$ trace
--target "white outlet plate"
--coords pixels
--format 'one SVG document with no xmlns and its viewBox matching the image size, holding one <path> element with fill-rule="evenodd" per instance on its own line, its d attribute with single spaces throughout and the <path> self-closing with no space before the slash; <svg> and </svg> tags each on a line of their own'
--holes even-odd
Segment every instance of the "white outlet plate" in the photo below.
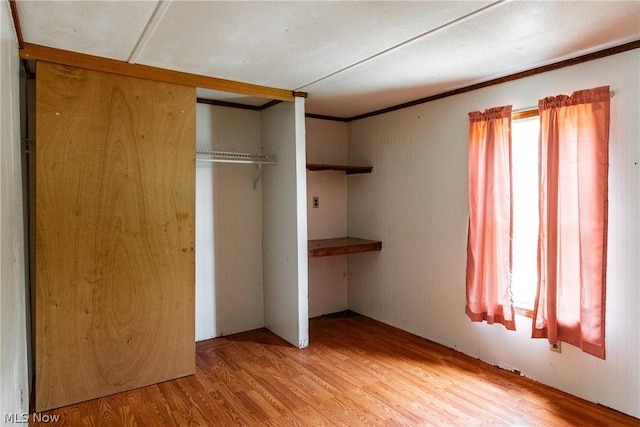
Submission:
<svg viewBox="0 0 640 427">
<path fill-rule="evenodd" d="M 554 352 L 561 353 L 561 341 L 559 341 L 555 344 L 550 344 L 550 350 Z"/>
</svg>

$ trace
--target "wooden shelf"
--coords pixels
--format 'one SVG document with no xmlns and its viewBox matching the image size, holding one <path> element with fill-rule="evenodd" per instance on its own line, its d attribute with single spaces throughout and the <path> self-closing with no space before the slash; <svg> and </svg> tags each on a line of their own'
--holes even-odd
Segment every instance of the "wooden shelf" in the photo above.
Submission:
<svg viewBox="0 0 640 427">
<path fill-rule="evenodd" d="M 311 163 L 307 163 L 306 168 L 311 171 L 317 171 L 330 170 L 343 171 L 347 174 L 371 173 L 373 168 L 372 166 L 360 166 L 338 165 L 323 164 Z"/>
<path fill-rule="evenodd" d="M 382 242 L 357 238 L 346 237 L 342 238 L 308 240 L 308 254 L 309 258 L 349 254 L 372 251 L 380 251 L 382 248 Z"/>
</svg>

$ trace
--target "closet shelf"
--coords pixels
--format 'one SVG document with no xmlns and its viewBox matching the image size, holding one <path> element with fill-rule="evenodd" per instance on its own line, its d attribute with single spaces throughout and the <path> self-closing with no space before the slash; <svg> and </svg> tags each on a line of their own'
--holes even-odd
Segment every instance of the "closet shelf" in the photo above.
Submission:
<svg viewBox="0 0 640 427">
<path fill-rule="evenodd" d="M 308 240 L 308 254 L 309 258 L 331 256 L 373 251 L 380 251 L 382 248 L 382 242 L 380 241 L 368 240 L 359 238 L 343 237 L 344 238 L 339 238 L 312 240 Z"/>
<path fill-rule="evenodd" d="M 269 156 L 262 153 L 253 154 L 249 153 L 230 152 L 210 150 L 202 150 L 198 149 L 196 152 L 196 160 L 199 161 L 220 162 L 227 163 L 245 163 L 262 165 L 263 164 L 270 164 L 274 165 L 277 164 L 277 157 L 274 155 Z"/>
<path fill-rule="evenodd" d="M 371 173 L 373 168 L 372 166 L 361 166 L 339 165 L 324 164 L 312 163 L 307 163 L 306 168 L 311 171 L 319 171 L 330 170 L 343 171 L 347 174 Z"/>
</svg>

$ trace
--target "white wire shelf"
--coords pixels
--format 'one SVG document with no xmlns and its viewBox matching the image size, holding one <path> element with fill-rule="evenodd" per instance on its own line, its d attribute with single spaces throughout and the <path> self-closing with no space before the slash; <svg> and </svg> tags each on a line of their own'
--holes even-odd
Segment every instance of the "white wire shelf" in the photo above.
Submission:
<svg viewBox="0 0 640 427">
<path fill-rule="evenodd" d="M 196 160 L 200 161 L 228 163 L 235 163 L 256 164 L 260 165 L 264 164 L 271 165 L 277 165 L 277 156 L 273 155 L 268 155 L 261 153 L 254 154 L 250 153 L 230 152 L 210 150 L 202 150 L 198 149 L 196 152 Z"/>
</svg>

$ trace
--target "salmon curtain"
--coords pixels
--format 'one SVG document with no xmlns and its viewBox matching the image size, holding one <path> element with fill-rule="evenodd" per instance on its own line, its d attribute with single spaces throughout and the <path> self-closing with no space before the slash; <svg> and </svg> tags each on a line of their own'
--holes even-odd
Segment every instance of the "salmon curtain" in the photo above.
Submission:
<svg viewBox="0 0 640 427">
<path fill-rule="evenodd" d="M 608 150 L 610 97 L 609 86 L 574 93 L 570 96 L 549 97 L 539 101 L 540 121 L 540 159 L 539 168 L 540 190 L 540 224 L 538 248 L 539 280 L 533 318 L 533 338 L 547 338 L 551 344 L 561 340 L 579 347 L 584 351 L 600 358 L 605 359 L 605 303 L 608 183 Z"/>
<path fill-rule="evenodd" d="M 488 109 L 483 112 L 469 112 L 470 123 L 469 134 L 469 223 L 467 253 L 466 286 L 466 313 L 472 321 L 503 324 L 508 330 L 515 330 L 514 309 L 512 301 L 510 283 L 512 222 L 511 191 L 511 106 Z"/>
</svg>

